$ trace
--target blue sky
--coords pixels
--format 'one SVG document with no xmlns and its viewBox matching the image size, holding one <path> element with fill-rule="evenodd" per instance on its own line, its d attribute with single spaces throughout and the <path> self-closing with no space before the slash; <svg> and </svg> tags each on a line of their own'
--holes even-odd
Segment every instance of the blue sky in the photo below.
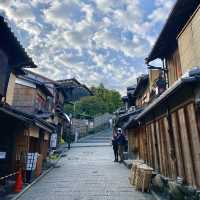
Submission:
<svg viewBox="0 0 200 200">
<path fill-rule="evenodd" d="M 0 14 L 5 16 L 16 35 L 28 52 L 38 66 L 36 71 L 55 80 L 75 77 L 81 82 L 90 86 L 102 83 L 108 88 L 117 90 L 124 94 L 127 86 L 135 84 L 137 76 L 146 72 L 146 67 L 144 63 L 144 59 L 148 54 L 158 35 L 175 1 L 176 0 L 0 0 Z"/>
</svg>

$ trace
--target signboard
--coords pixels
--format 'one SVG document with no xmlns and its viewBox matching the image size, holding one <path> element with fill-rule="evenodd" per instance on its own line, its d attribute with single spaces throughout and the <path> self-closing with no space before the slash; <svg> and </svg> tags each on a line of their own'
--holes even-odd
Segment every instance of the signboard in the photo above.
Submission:
<svg viewBox="0 0 200 200">
<path fill-rule="evenodd" d="M 90 129 L 94 128 L 94 122 L 90 121 L 92 122 L 89 122 L 89 127 Z"/>
<path fill-rule="evenodd" d="M 0 152 L 0 159 L 6 159 L 6 152 Z"/>
<path fill-rule="evenodd" d="M 1 48 L 0 50 L 0 96 L 5 97 L 6 95 L 7 88 L 10 74 L 11 73 L 11 69 L 8 64 L 8 60 L 7 56 Z"/>
<path fill-rule="evenodd" d="M 38 153 L 28 153 L 26 159 L 26 170 L 31 170 L 29 171 L 35 170 L 38 156 Z"/>
<path fill-rule="evenodd" d="M 55 148 L 57 145 L 57 134 L 53 134 L 51 135 L 50 146 L 51 148 Z"/>
</svg>

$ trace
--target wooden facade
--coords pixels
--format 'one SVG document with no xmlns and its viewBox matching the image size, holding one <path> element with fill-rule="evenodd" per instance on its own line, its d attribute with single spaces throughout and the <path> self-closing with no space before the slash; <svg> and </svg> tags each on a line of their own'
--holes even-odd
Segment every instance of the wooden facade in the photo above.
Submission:
<svg viewBox="0 0 200 200">
<path fill-rule="evenodd" d="M 5 152 L 5 159 L 1 158 L 0 161 L 0 177 L 1 177 L 10 173 L 14 173 L 12 172 L 15 171 L 15 142 L 16 134 L 18 134 L 21 130 L 20 126 L 18 125 L 19 123 L 19 121 L 9 116 L 4 113 L 1 113 L 0 116 L 1 128 L 3 131 L 1 136 L 0 145 L 0 150 L 1 152 Z M 9 125 L 12 123 L 12 126 Z"/>
<path fill-rule="evenodd" d="M 200 143 L 199 120 L 199 115 L 196 110 L 194 100 L 173 109 L 168 113 L 163 114 L 163 115 L 156 118 L 152 121 L 146 123 L 136 129 L 129 130 L 129 148 L 137 154 L 139 159 L 142 159 L 153 168 L 164 176 L 169 177 L 175 180 L 178 177 L 182 177 L 187 184 L 200 188 L 200 162 L 199 158 L 200 154 Z"/>
<path fill-rule="evenodd" d="M 11 73 L 9 79 L 8 86 L 6 94 L 5 100 L 7 104 L 12 105 L 14 96 L 14 92 L 15 86 L 16 75 L 13 73 Z"/>
<path fill-rule="evenodd" d="M 166 61 L 168 72 L 168 85 L 169 87 L 176 81 L 181 77 L 182 73 L 180 57 L 178 47 L 177 47 L 166 57 Z"/>
<path fill-rule="evenodd" d="M 36 94 L 36 90 L 37 89 L 26 86 L 18 84 L 15 85 L 15 86 L 13 102 L 13 106 L 18 109 L 28 112 L 33 113 L 35 112 L 35 104 Z"/>
<path fill-rule="evenodd" d="M 199 40 L 200 26 L 200 7 L 198 7 L 194 13 L 190 18 L 181 31 L 178 36 L 173 48 L 170 51 L 165 57 L 168 71 L 168 78 L 169 86 L 170 86 L 181 77 L 181 75 L 185 73 L 193 67 L 196 67 L 200 65 L 199 48 L 200 44 Z"/>
<path fill-rule="evenodd" d="M 0 27 L 1 25 L 0 34 L 0 52 L 1 56 L 0 83 L 0 121 L 1 129 L 0 138 L 1 136 L 0 145 L 0 150 L 1 154 L 0 163 L 0 177 L 7 175 L 11 173 L 15 172 L 17 166 L 16 143 L 17 137 L 20 133 L 24 131 L 25 118 L 21 115 L 14 112 L 11 106 L 13 102 L 15 84 L 16 76 L 20 74 L 24 74 L 23 68 L 35 68 L 36 66 L 31 59 L 27 54 L 25 50 L 21 45 L 11 30 L 9 26 L 2 16 L 0 16 Z M 0 184 L 4 183 L 5 185 L 5 180 L 2 180 Z"/>
<path fill-rule="evenodd" d="M 180 55 L 181 64 L 183 73 L 192 68 L 192 67 L 196 67 L 200 65 L 200 58 L 199 54 L 200 48 L 200 42 L 199 38 L 200 30 L 200 6 L 198 6 L 198 8 L 196 10 L 185 25 L 181 32 L 180 33 L 177 38 L 178 42 L 179 49 Z"/>
<path fill-rule="evenodd" d="M 150 94 L 149 79 L 149 75 L 145 74 L 147 75 L 140 75 L 142 76 L 138 77 L 137 82 L 137 87 L 136 87 L 134 92 L 133 95 L 136 96 L 138 97 L 134 99 L 134 103 L 136 107 L 142 107 L 148 104 L 148 103 L 150 99 Z"/>
<path fill-rule="evenodd" d="M 37 85 L 31 82 L 23 80 L 24 81 L 18 79 L 15 85 L 14 90 L 14 95 L 12 105 L 17 109 L 19 109 L 23 111 L 32 113 L 43 112 L 51 112 L 50 105 L 49 106 L 50 102 L 48 100 L 48 95 L 43 92 Z"/>
<path fill-rule="evenodd" d="M 184 183 L 200 190 L 200 121 L 199 92 L 199 74 L 198 72 L 200 64 L 199 49 L 200 43 L 200 4 L 196 1 L 178 0 L 173 10 L 170 15 L 166 24 L 147 59 L 148 63 L 158 58 L 162 60 L 164 65 L 164 69 L 162 69 L 166 74 L 168 84 L 169 88 L 160 96 L 153 99 L 135 119 L 137 124 L 133 122 L 132 126 L 128 126 L 127 130 L 129 142 L 129 151 L 137 155 L 138 158 L 143 160 L 157 172 L 163 176 L 175 181 L 180 177 L 182 178 Z M 195 74 L 189 73 L 192 69 Z M 141 100 L 139 95 L 136 99 Z M 197 66 L 198 70 L 194 70 Z"/>
<path fill-rule="evenodd" d="M 140 97 L 139 95 L 139 99 L 138 97 L 136 101 L 136 106 L 138 107 L 142 107 L 146 105 L 146 103 L 147 105 L 150 99 L 150 91 L 148 86 L 144 91 L 144 92 Z"/>
</svg>

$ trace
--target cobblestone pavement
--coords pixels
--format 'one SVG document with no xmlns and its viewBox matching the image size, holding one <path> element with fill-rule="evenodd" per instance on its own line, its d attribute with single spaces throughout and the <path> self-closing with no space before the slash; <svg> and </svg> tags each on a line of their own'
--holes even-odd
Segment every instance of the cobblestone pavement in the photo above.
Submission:
<svg viewBox="0 0 200 200">
<path fill-rule="evenodd" d="M 78 143 L 110 143 L 112 138 L 112 131 L 111 129 L 107 129 L 107 130 L 102 131 L 94 135 L 89 135 L 83 138 L 79 139 Z"/>
<path fill-rule="evenodd" d="M 72 147 L 92 147 L 97 146 L 95 147 L 100 146 L 111 146 L 112 135 L 112 131 L 109 129 L 102 131 L 94 135 L 89 135 L 83 138 L 79 139 L 78 143 L 74 143 L 73 142 Z"/>
<path fill-rule="evenodd" d="M 59 163 L 60 167 L 53 170 L 47 175 L 37 183 L 27 192 L 19 200 L 123 200 L 152 200 L 151 195 L 142 193 L 135 191 L 133 187 L 129 183 L 128 178 L 129 172 L 123 164 L 115 163 L 113 161 L 113 154 L 111 146 L 106 146 L 102 147 L 87 147 L 73 148 L 69 151 L 67 156 L 63 158 Z"/>
</svg>

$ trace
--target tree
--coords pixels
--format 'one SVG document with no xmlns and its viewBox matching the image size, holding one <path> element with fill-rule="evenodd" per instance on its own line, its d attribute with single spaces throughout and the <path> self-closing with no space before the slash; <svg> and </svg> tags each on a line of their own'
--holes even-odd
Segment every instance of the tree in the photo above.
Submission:
<svg viewBox="0 0 200 200">
<path fill-rule="evenodd" d="M 90 96 L 88 97 L 84 97 L 78 102 L 76 106 L 77 112 L 80 112 L 78 113 L 83 114 L 91 116 L 96 116 L 96 115 L 105 113 L 105 112 L 107 109 L 107 105 L 100 99 L 96 96 Z"/>
<path fill-rule="evenodd" d="M 81 114 L 88 115 L 93 117 L 97 115 L 103 114 L 108 112 L 111 113 L 112 113 L 118 108 L 122 105 L 121 96 L 118 91 L 106 89 L 103 84 L 101 84 L 97 87 L 91 87 L 91 91 L 93 92 L 94 96 L 84 97 L 79 100 L 81 101 L 76 102 L 76 106 L 75 113 L 74 113 L 73 106 L 68 106 L 70 105 L 65 106 L 65 112 L 69 112 L 76 114 Z"/>
</svg>

